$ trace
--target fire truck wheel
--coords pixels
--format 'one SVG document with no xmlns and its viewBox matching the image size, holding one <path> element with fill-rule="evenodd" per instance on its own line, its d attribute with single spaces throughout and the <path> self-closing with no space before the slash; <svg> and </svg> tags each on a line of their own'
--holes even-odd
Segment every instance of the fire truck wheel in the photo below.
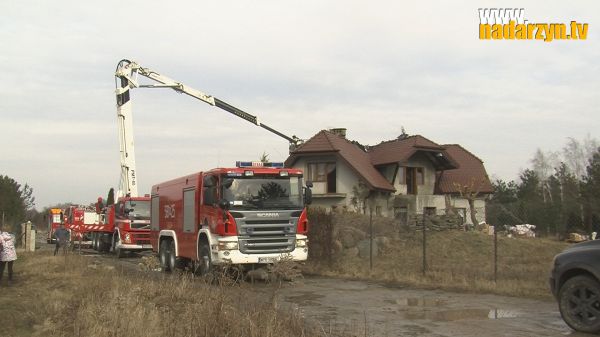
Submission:
<svg viewBox="0 0 600 337">
<path fill-rule="evenodd" d="M 159 257 L 161 269 L 166 272 L 170 272 L 171 270 L 168 261 L 168 256 L 170 253 L 168 252 L 170 248 L 169 242 L 167 240 L 163 240 L 160 245 L 160 248 Z"/>
<path fill-rule="evenodd" d="M 125 251 L 124 250 L 120 248 L 119 241 L 118 233 L 116 233 L 114 234 L 113 245 L 113 250 L 114 254 L 117 259 L 124 257 L 125 253 Z"/>
<path fill-rule="evenodd" d="M 175 270 L 177 266 L 177 262 L 175 245 L 174 241 L 170 240 L 169 242 L 168 255 L 167 255 L 169 267 L 170 270 L 173 271 Z"/>
<path fill-rule="evenodd" d="M 212 270 L 212 263 L 210 254 L 210 250 L 208 245 L 209 244 L 202 242 L 199 248 L 199 266 L 198 270 L 200 275 L 205 275 L 209 274 Z"/>
</svg>

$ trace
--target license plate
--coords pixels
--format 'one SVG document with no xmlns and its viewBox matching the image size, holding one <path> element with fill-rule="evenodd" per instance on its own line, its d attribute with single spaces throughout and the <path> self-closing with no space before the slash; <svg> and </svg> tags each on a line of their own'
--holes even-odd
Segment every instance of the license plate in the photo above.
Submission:
<svg viewBox="0 0 600 337">
<path fill-rule="evenodd" d="M 259 257 L 258 259 L 258 263 L 273 263 L 278 261 L 279 259 L 279 257 Z"/>
</svg>

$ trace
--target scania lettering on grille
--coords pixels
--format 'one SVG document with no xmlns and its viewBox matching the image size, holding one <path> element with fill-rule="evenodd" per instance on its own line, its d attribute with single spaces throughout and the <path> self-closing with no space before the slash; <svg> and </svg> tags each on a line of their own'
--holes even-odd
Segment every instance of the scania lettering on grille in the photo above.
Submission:
<svg viewBox="0 0 600 337">
<path fill-rule="evenodd" d="M 280 216 L 279 213 L 270 212 L 268 213 L 257 213 L 256 216 L 259 217 L 278 217 Z"/>
</svg>

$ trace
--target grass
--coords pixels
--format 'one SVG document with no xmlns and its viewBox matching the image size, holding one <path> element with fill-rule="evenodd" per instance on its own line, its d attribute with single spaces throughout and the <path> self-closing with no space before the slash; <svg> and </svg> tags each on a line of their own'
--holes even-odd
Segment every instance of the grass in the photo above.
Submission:
<svg viewBox="0 0 600 337">
<path fill-rule="evenodd" d="M 21 253 L 15 267 L 16 283 L 10 287 L 3 285 L 0 289 L 0 324 L 3 336 L 110 336 L 257 336 L 326 336 L 324 332 L 311 328 L 297 312 L 278 308 L 275 299 L 278 287 L 273 287 L 270 299 L 253 295 L 253 291 L 243 284 L 234 284 L 225 278 L 220 278 L 210 284 L 189 274 L 167 275 L 156 273 L 121 270 L 87 257 L 72 254 L 65 257 L 54 257 L 42 251 L 34 254 Z"/>
<path fill-rule="evenodd" d="M 422 242 L 422 231 L 406 230 L 402 232 L 395 231 L 384 234 L 390 240 L 380 251 L 379 256 L 373 259 L 373 269 L 369 268 L 369 259 L 341 253 L 335 253 L 330 265 L 324 258 L 311 259 L 304 268 L 305 273 L 347 278 L 375 280 L 414 287 L 480 293 L 487 293 L 543 299 L 551 299 L 548 280 L 554 255 L 563 250 L 568 244 L 551 239 L 533 238 L 511 238 L 498 234 L 498 247 L 497 281 L 494 283 L 494 237 L 477 231 L 466 232 L 455 230 L 437 231 L 428 231 L 426 241 L 427 271 L 423 275 Z M 347 214 L 342 217 L 344 226 L 354 226 L 366 232 L 364 223 L 368 223 L 368 219 L 357 214 L 351 218 Z M 379 237 L 385 227 L 379 218 L 375 232 Z"/>
</svg>

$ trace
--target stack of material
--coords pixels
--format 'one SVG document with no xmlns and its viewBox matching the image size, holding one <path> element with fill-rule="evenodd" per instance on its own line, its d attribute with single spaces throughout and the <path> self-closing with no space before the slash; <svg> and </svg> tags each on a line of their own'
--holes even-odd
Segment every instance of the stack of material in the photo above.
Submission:
<svg viewBox="0 0 600 337">
<path fill-rule="evenodd" d="M 567 241 L 568 242 L 576 243 L 580 242 L 587 241 L 590 239 L 588 235 L 584 235 L 576 233 L 569 233 L 569 235 Z"/>
<path fill-rule="evenodd" d="M 522 224 L 524 225 L 520 225 L 510 226 L 507 228 L 509 232 L 510 233 L 516 236 L 527 237 L 535 237 L 535 233 L 534 231 L 536 227 L 535 225 L 527 224 Z"/>
<path fill-rule="evenodd" d="M 441 231 L 450 230 L 463 230 L 463 222 L 461 217 L 457 215 L 434 215 L 428 216 L 416 215 L 409 220 L 411 227 L 417 230 L 421 230 L 423 226 L 423 222 L 425 222 L 427 230 Z"/>
</svg>

